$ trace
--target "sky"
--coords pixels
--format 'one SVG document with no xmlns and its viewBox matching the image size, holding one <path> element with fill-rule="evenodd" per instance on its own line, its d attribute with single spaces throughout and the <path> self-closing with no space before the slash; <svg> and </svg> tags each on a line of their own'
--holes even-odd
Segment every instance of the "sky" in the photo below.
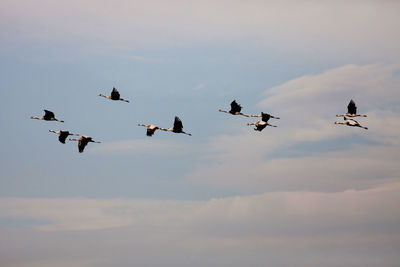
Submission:
<svg viewBox="0 0 400 267">
<path fill-rule="evenodd" d="M 137 0 L 97 1 L 2 0 L 0 6 L 1 147 L 0 154 L 0 265 L 6 267 L 65 266 L 79 267 L 106 266 L 366 266 L 398 267 L 400 244 L 400 108 L 400 1 L 226 1 Z M 270 113 L 281 118 L 269 120 L 276 128 L 268 127 L 259 133 L 245 124 L 257 119 L 220 113 L 218 109 L 229 109 L 233 99 L 243 106 L 242 112 L 248 114 Z M 59 143 L 50 130 L 65 130 L 89 136 L 102 144 L 90 144 L 79 154 L 76 142 Z M 357 103 L 359 113 L 369 117 L 356 119 L 369 130 L 333 124 L 343 119 L 334 116 L 345 112 L 351 98 Z M 141 123 L 170 128 L 178 115 L 191 136 L 157 131 L 153 137 L 147 137 Z M 43 116 L 43 109 L 52 110 L 64 123 L 30 120 L 29 116 Z M 129 103 L 111 101 L 97 96 L 101 93 L 107 95 L 114 86 Z"/>
</svg>

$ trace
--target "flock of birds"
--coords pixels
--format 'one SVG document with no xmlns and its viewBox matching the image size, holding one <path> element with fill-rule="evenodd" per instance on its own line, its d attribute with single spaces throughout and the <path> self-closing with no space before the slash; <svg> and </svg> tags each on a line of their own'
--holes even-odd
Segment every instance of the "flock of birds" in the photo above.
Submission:
<svg viewBox="0 0 400 267">
<path fill-rule="evenodd" d="M 229 111 L 221 110 L 218 111 L 234 115 L 241 115 L 249 118 L 254 117 L 262 118 L 254 123 L 247 123 L 248 126 L 255 126 L 254 130 L 261 131 L 268 126 L 277 127 L 268 123 L 270 118 L 277 119 L 281 118 L 263 112 L 259 115 L 250 115 L 241 113 L 242 108 L 235 100 L 230 103 L 231 108 Z M 50 130 L 48 131 L 59 135 L 58 138 L 61 143 L 65 144 L 66 139 L 73 141 L 78 141 L 78 150 L 81 154 L 89 142 L 98 143 L 102 142 L 92 140 L 92 137 L 88 136 L 70 133 L 69 131 L 64 131 L 60 130 L 58 131 Z M 336 117 L 343 117 L 344 121 L 342 122 L 335 122 L 335 124 L 340 124 L 355 127 L 359 127 L 367 130 L 368 128 L 361 125 L 353 118 L 358 117 L 368 117 L 364 115 L 357 114 L 357 108 L 354 101 L 352 99 L 347 106 L 348 110 L 347 113 L 340 115 L 336 115 Z M 142 126 L 147 128 L 146 133 L 147 136 L 153 136 L 156 130 L 185 134 L 191 136 L 191 134 L 183 131 L 183 124 L 179 117 L 175 116 L 173 127 L 169 128 L 162 128 L 152 124 L 138 124 L 138 126 Z M 45 114 L 40 117 L 31 116 L 30 118 L 39 120 L 64 122 L 65 121 L 56 119 L 54 113 L 48 110 L 44 110 Z M 114 86 L 110 96 L 106 96 L 102 94 L 97 95 L 115 101 L 121 101 L 129 103 L 129 100 L 121 98 L 119 93 Z M 80 136 L 78 139 L 74 138 L 68 138 L 70 136 Z"/>
</svg>

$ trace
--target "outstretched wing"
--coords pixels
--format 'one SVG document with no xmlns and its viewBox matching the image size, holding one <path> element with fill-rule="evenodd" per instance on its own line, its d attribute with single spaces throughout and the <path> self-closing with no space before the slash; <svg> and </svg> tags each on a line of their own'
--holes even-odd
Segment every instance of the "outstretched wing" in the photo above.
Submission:
<svg viewBox="0 0 400 267">
<path fill-rule="evenodd" d="M 45 114 L 44 116 L 46 119 L 50 119 L 55 117 L 54 113 L 48 110 L 44 110 Z"/>
<path fill-rule="evenodd" d="M 59 138 L 58 138 L 60 142 L 65 144 L 66 138 L 68 137 L 69 133 L 69 131 L 60 131 L 60 133 Z"/>
<path fill-rule="evenodd" d="M 155 133 L 156 129 L 157 128 L 149 128 L 151 127 L 147 128 L 146 134 L 147 136 L 151 136 Z"/>
<path fill-rule="evenodd" d="M 179 119 L 180 118 L 176 116 L 174 122 L 174 131 L 182 131 L 183 127 L 182 121 Z"/>
<path fill-rule="evenodd" d="M 256 130 L 261 132 L 265 127 L 266 129 L 267 124 L 266 123 L 264 124 L 257 124 L 255 130 Z"/>
<path fill-rule="evenodd" d="M 111 93 L 111 99 L 116 100 L 120 99 L 120 95 L 116 88 L 114 86 L 113 89 Z"/>
<path fill-rule="evenodd" d="M 242 107 L 234 100 L 233 102 L 232 100 L 231 107 L 231 111 L 229 112 L 233 113 L 240 112 Z"/>
<path fill-rule="evenodd" d="M 78 144 L 78 148 L 80 153 L 82 153 L 83 152 L 86 145 L 88 144 L 89 140 L 88 138 L 82 137 L 80 139 L 79 137 Z"/>
<path fill-rule="evenodd" d="M 352 99 L 349 103 L 347 109 L 348 107 L 348 113 L 351 114 L 356 114 L 357 112 L 357 108 L 354 101 Z"/>
<path fill-rule="evenodd" d="M 267 122 L 270 118 L 270 114 L 264 113 L 262 111 L 261 116 L 262 119 L 261 120 L 265 122 Z"/>
</svg>

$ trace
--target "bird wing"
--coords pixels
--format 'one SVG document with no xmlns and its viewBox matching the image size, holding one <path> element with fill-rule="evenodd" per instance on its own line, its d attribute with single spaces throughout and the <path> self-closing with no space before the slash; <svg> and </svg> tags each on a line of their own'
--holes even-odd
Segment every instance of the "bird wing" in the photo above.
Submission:
<svg viewBox="0 0 400 267">
<path fill-rule="evenodd" d="M 356 114 L 357 112 L 357 108 L 354 101 L 352 100 L 351 100 L 348 105 L 347 107 L 348 109 L 348 113 L 351 114 Z"/>
<path fill-rule="evenodd" d="M 270 114 L 264 113 L 262 111 L 261 115 L 262 119 L 261 120 L 265 122 L 267 122 L 270 118 Z"/>
<path fill-rule="evenodd" d="M 151 136 L 155 133 L 156 129 L 157 128 L 153 128 L 149 127 L 150 128 L 147 128 L 146 134 L 147 136 Z"/>
<path fill-rule="evenodd" d="M 256 130 L 261 131 L 265 128 L 266 128 L 267 124 L 266 123 L 264 124 L 257 124 L 256 126 Z"/>
<path fill-rule="evenodd" d="M 54 118 L 54 116 L 55 116 L 53 112 L 48 110 L 44 110 L 45 114 L 45 116 L 44 114 L 45 118 Z"/>
<path fill-rule="evenodd" d="M 242 107 L 234 100 L 233 102 L 232 100 L 231 107 L 231 112 L 233 113 L 240 112 Z"/>
<path fill-rule="evenodd" d="M 347 121 L 351 121 L 357 123 L 358 125 L 358 121 L 354 120 L 355 119 L 348 118 Z"/>
<path fill-rule="evenodd" d="M 89 140 L 88 138 L 82 137 L 80 139 L 79 137 L 78 144 L 78 148 L 80 153 L 82 153 L 83 152 L 86 145 L 88 144 Z"/>
<path fill-rule="evenodd" d="M 65 143 L 66 138 L 69 136 L 69 131 L 60 131 L 60 134 L 58 138 L 61 143 Z"/>
<path fill-rule="evenodd" d="M 116 88 L 114 87 L 111 93 L 111 99 L 116 99 L 117 101 L 120 97 L 120 95 Z"/>
<path fill-rule="evenodd" d="M 181 120 L 179 119 L 180 118 L 176 116 L 174 122 L 174 127 L 173 127 L 175 131 L 181 131 L 183 129 L 183 125 Z"/>
</svg>

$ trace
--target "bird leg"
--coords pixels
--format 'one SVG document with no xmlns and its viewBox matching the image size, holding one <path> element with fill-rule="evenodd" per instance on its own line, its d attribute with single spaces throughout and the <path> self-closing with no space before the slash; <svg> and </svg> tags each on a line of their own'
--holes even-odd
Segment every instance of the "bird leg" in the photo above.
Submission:
<svg viewBox="0 0 400 267">
<path fill-rule="evenodd" d="M 35 119 L 40 120 L 40 118 L 38 117 L 31 116 L 30 119 Z"/>
<path fill-rule="evenodd" d="M 238 114 L 237 112 L 237 115 L 241 115 L 247 117 L 252 117 L 250 115 L 244 114 L 239 112 Z"/>
<path fill-rule="evenodd" d="M 122 98 L 119 99 L 119 100 L 129 103 L 129 100 L 126 100 Z"/>
<path fill-rule="evenodd" d="M 229 113 L 228 111 L 223 110 L 219 109 L 218 111 L 220 112 Z"/>
<path fill-rule="evenodd" d="M 251 117 L 262 117 L 262 115 L 248 115 Z M 279 119 L 281 118 L 279 117 L 277 117 L 270 115 L 270 118 Z"/>
<path fill-rule="evenodd" d="M 360 126 L 362 125 L 358 125 L 356 126 L 364 129 L 367 130 L 369 129 L 366 127 Z"/>
</svg>

